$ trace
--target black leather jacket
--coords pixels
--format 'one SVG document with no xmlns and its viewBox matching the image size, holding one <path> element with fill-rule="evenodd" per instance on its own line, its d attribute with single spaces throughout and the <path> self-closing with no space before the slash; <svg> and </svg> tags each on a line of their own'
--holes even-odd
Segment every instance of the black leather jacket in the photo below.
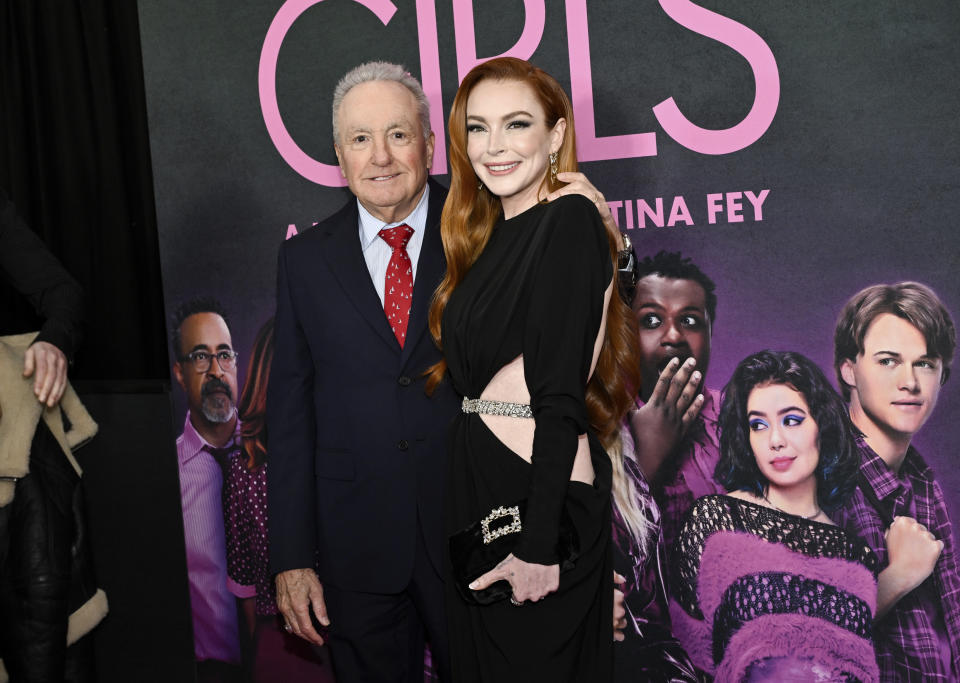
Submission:
<svg viewBox="0 0 960 683">
<path fill-rule="evenodd" d="M 79 478 L 45 423 L 40 420 L 31 446 L 30 473 L 17 481 L 13 501 L 0 509 L 0 653 L 12 681 L 85 681 L 91 678 L 90 662 L 67 656 L 67 628 L 69 615 L 92 597 L 96 590 L 83 520 L 83 505 Z"/>
</svg>

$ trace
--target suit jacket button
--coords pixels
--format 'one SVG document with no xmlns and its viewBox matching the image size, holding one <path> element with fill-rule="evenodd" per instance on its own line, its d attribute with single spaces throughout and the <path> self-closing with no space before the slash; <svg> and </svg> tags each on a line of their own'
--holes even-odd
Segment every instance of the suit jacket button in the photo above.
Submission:
<svg viewBox="0 0 960 683">
<path fill-rule="evenodd" d="M 407 376 L 400 376 L 397 381 L 400 386 L 404 387 L 408 386 L 412 383 L 412 379 Z"/>
<path fill-rule="evenodd" d="M 408 441 L 404 440 L 401 440 L 396 443 L 398 449 L 402 451 L 407 451 L 409 447 Z"/>
</svg>

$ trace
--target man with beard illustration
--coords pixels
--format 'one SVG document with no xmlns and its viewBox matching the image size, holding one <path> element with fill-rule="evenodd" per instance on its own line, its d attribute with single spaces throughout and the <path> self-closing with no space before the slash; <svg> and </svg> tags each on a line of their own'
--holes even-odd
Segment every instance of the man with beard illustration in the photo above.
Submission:
<svg viewBox="0 0 960 683">
<path fill-rule="evenodd" d="M 677 252 L 662 251 L 651 257 L 646 257 L 635 266 L 636 286 L 632 299 L 632 309 L 637 317 L 642 385 L 636 407 L 628 416 L 634 457 L 649 482 L 661 510 L 664 541 L 669 553 L 687 511 L 698 497 L 726 491 L 714 481 L 714 469 L 719 458 L 717 420 L 720 392 L 703 386 L 710 358 L 712 328 L 715 318 L 717 301 L 714 282 L 694 263 Z"/>
<path fill-rule="evenodd" d="M 179 474 L 198 681 L 221 681 L 238 680 L 240 659 L 236 600 L 228 588 L 224 525 L 221 495 L 224 466 L 237 453 L 239 425 L 235 404 L 237 393 L 237 354 L 232 348 L 230 332 L 221 306 L 214 299 L 198 298 L 177 308 L 173 321 L 174 376 L 186 394 L 188 408 L 183 432 L 177 441 Z"/>
</svg>

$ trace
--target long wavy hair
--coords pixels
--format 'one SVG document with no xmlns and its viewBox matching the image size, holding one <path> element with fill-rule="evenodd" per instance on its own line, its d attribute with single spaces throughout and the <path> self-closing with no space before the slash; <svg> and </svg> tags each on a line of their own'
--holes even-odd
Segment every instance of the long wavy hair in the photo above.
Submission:
<svg viewBox="0 0 960 683">
<path fill-rule="evenodd" d="M 552 76 L 526 61 L 510 57 L 491 59 L 475 67 L 464 78 L 455 96 L 448 121 L 450 177 L 450 187 L 441 218 L 441 232 L 447 263 L 447 273 L 435 293 L 429 316 L 429 328 L 436 343 L 442 351 L 442 316 L 451 295 L 484 249 L 502 212 L 501 199 L 488 191 L 478 189 L 478 180 L 467 154 L 466 106 L 470 94 L 476 85 L 485 80 L 522 82 L 529 86 L 543 108 L 548 129 L 552 129 L 560 118 L 566 119 L 566 131 L 557 155 L 557 172 L 574 172 L 578 169 L 572 106 L 564 90 Z M 639 384 L 638 345 L 635 320 L 629 307 L 614 292 L 607 313 L 606 333 L 597 364 L 586 390 L 586 406 L 591 425 L 605 447 L 609 447 L 616 440 L 620 421 L 630 406 Z M 428 370 L 427 391 L 432 392 L 443 378 L 447 363 L 442 360 Z M 619 234 L 608 227 L 608 241 L 615 273 Z M 541 194 L 551 193 L 563 185 L 545 172 L 541 185 Z"/>
<path fill-rule="evenodd" d="M 856 443 L 857 430 L 850 421 L 845 404 L 816 364 L 797 352 L 775 352 L 767 350 L 756 353 L 741 361 L 724 390 L 718 421 L 720 436 L 720 458 L 715 471 L 715 479 L 730 491 L 747 490 L 760 498 L 768 482 L 759 469 L 751 446 L 747 408 L 748 398 L 755 387 L 771 383 L 786 385 L 803 395 L 818 430 L 819 459 L 815 471 L 818 504 L 826 510 L 837 508 L 853 491 L 859 466 L 859 455 Z"/>
<path fill-rule="evenodd" d="M 266 460 L 267 423 L 266 418 L 266 403 L 267 389 L 274 351 L 274 318 L 270 317 L 258 331 L 254 344 L 244 386 L 238 406 L 238 414 L 242 424 L 240 433 L 242 444 L 239 456 L 247 469 L 253 471 L 262 465 Z"/>
</svg>

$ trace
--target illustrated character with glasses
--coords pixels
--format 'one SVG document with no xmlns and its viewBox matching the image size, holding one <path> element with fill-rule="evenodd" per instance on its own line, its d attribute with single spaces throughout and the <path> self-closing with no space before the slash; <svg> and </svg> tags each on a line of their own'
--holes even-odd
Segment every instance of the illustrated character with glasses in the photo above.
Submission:
<svg viewBox="0 0 960 683">
<path fill-rule="evenodd" d="M 232 347 L 231 336 L 223 309 L 218 302 L 209 298 L 198 298 L 181 305 L 173 317 L 174 377 L 185 392 L 188 406 L 183 432 L 177 441 L 178 460 L 186 554 L 198 680 L 239 680 L 241 657 L 236 596 L 244 596 L 246 587 L 228 586 L 224 523 L 222 503 L 223 470 L 239 449 L 239 421 L 237 415 L 237 354 Z"/>
</svg>

